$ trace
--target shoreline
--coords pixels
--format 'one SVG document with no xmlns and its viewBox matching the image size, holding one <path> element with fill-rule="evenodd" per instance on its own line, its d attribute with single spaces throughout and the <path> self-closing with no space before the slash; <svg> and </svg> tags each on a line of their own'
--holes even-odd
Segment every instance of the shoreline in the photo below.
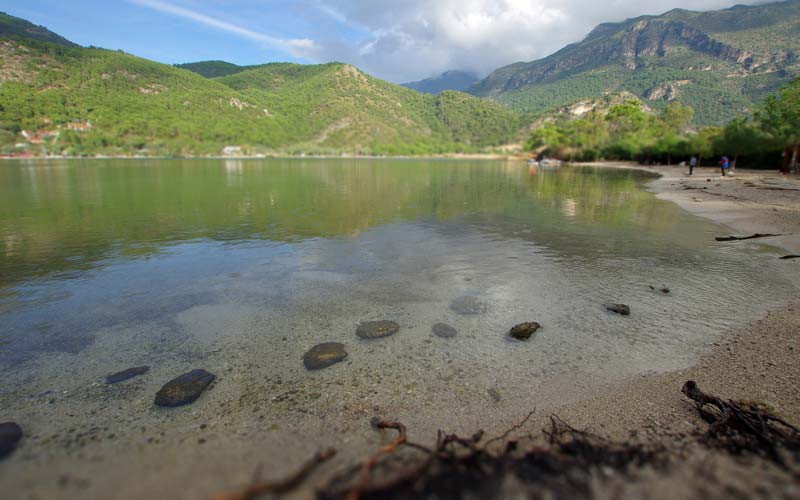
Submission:
<svg viewBox="0 0 800 500">
<path fill-rule="evenodd" d="M 792 381 L 800 380 L 800 336 L 793 333 L 800 330 L 800 299 L 787 297 L 785 305 L 771 310 L 747 324 L 725 332 L 713 351 L 703 356 L 689 368 L 663 374 L 647 375 L 624 384 L 618 390 L 579 403 L 559 406 L 559 415 L 574 417 L 576 422 L 598 427 L 617 437 L 624 437 L 625 431 L 636 429 L 635 421 L 643 425 L 660 413 L 671 414 L 676 422 L 702 424 L 693 407 L 680 392 L 681 384 L 693 378 L 725 398 L 763 399 L 791 422 L 800 423 L 800 392 Z M 659 178 L 647 182 L 646 188 L 660 199 L 671 201 L 690 213 L 729 227 L 733 234 L 769 233 L 782 235 L 729 244 L 740 245 L 766 245 L 778 248 L 792 254 L 800 253 L 800 177 L 787 178 L 776 172 L 738 170 L 735 177 L 722 178 L 716 169 L 701 168 L 690 178 L 684 167 L 649 167 L 632 164 L 610 163 L 595 163 L 587 165 L 610 168 L 633 169 L 659 174 Z M 794 282 L 800 285 L 800 259 L 785 261 L 787 272 L 796 276 Z M 678 424 L 672 431 L 686 432 L 685 426 Z M 781 199 L 775 200 L 775 192 L 780 193 Z"/>
</svg>

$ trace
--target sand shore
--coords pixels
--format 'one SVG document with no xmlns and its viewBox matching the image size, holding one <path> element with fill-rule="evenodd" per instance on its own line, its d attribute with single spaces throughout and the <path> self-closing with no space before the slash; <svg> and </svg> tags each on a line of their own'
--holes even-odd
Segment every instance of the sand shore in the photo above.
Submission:
<svg viewBox="0 0 800 500">
<path fill-rule="evenodd" d="M 800 301 L 787 296 L 787 304 L 726 335 L 713 352 L 703 357 L 691 368 L 671 373 L 644 377 L 622 384 L 614 390 L 591 399 L 559 408 L 552 412 L 579 428 L 589 428 L 595 432 L 615 439 L 674 444 L 693 432 L 706 427 L 693 404 L 679 391 L 686 380 L 695 380 L 706 390 L 725 398 L 764 402 L 793 424 L 800 423 Z M 647 185 L 659 198 L 673 201 L 690 212 L 728 226 L 733 234 L 771 233 L 784 235 L 752 241 L 782 248 L 788 254 L 800 254 L 800 178 L 772 172 L 737 170 L 735 176 L 722 178 L 717 169 L 701 168 L 690 178 L 685 167 L 643 167 L 627 164 L 601 164 L 606 167 L 636 168 L 662 175 Z M 797 498 L 800 486 L 790 473 L 761 460 L 750 458 L 736 458 L 700 447 L 690 447 L 681 458 L 684 464 L 667 472 L 653 473 L 638 482 L 623 481 L 612 487 L 626 496 L 645 496 L 649 498 L 680 498 L 734 495 Z M 799 260 L 785 260 L 786 274 L 800 277 Z M 546 426 L 548 415 L 540 415 L 528 428 L 533 431 Z"/>
</svg>

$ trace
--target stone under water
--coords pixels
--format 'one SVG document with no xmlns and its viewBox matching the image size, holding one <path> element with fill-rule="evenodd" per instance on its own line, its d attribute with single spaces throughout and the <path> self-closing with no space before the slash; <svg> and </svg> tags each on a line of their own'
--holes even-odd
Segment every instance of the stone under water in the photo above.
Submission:
<svg viewBox="0 0 800 500">
<path fill-rule="evenodd" d="M 457 297 L 450 305 L 450 309 L 460 315 L 478 315 L 486 313 L 488 310 L 488 305 L 479 298 L 471 295 Z"/>
<path fill-rule="evenodd" d="M 202 369 L 196 369 L 179 376 L 165 384 L 158 392 L 155 398 L 155 404 L 164 407 L 175 407 L 189 404 L 195 401 L 215 379 L 215 375 L 208 372 Z"/>
<path fill-rule="evenodd" d="M 326 368 L 342 361 L 347 358 L 348 354 L 345 350 L 344 344 L 333 342 L 318 344 L 304 354 L 303 359 L 304 366 L 309 370 L 317 370 Z"/>
<path fill-rule="evenodd" d="M 531 338 L 541 327 L 540 323 L 534 322 L 527 322 L 516 325 L 509 332 L 509 336 L 518 340 L 527 340 Z"/>
<path fill-rule="evenodd" d="M 13 422 L 7 422 L 3 423 L 0 423 L 0 460 L 11 454 L 16 448 L 22 438 L 23 434 L 22 430 L 19 425 Z"/>
<path fill-rule="evenodd" d="M 393 335 L 399 331 L 400 325 L 394 321 L 384 320 L 372 321 L 362 322 L 357 328 L 356 332 L 357 336 L 363 339 L 372 339 L 385 337 Z"/>
<path fill-rule="evenodd" d="M 106 377 L 106 382 L 109 384 L 115 384 L 144 374 L 149 371 L 150 367 L 148 366 L 141 366 L 137 367 L 134 367 L 118 372 L 111 374 Z"/>
<path fill-rule="evenodd" d="M 631 314 L 631 311 L 629 306 L 625 304 L 606 304 L 605 307 L 607 310 L 624 316 L 627 316 Z"/>
<path fill-rule="evenodd" d="M 432 332 L 437 336 L 443 338 L 451 338 L 457 336 L 458 332 L 455 328 L 447 324 L 443 323 L 436 323 L 432 328 Z"/>
</svg>

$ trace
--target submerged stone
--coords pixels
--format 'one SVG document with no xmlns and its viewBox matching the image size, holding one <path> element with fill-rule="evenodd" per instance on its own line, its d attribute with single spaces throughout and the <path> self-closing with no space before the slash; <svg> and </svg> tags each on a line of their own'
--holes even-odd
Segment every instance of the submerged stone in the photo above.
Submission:
<svg viewBox="0 0 800 500">
<path fill-rule="evenodd" d="M 447 324 L 443 323 L 436 323 L 432 328 L 433 333 L 437 336 L 443 338 L 451 338 L 457 336 L 458 332 L 455 328 Z"/>
<path fill-rule="evenodd" d="M 138 367 L 134 367 L 118 372 L 111 374 L 106 377 L 106 382 L 109 384 L 114 384 L 139 376 L 144 374 L 149 371 L 150 367 L 148 366 L 140 366 Z"/>
<path fill-rule="evenodd" d="M 357 336 L 363 339 L 369 339 L 380 338 L 390 336 L 398 332 L 400 328 L 399 324 L 393 321 L 385 320 L 381 320 L 379 321 L 372 321 L 362 322 L 357 328 L 356 332 Z"/>
<path fill-rule="evenodd" d="M 607 310 L 621 315 L 627 316 L 631 314 L 630 306 L 623 304 L 606 304 L 605 307 Z"/>
<path fill-rule="evenodd" d="M 334 342 L 318 344 L 303 355 L 303 363 L 308 370 L 317 370 L 326 368 L 344 360 L 348 355 L 343 344 Z"/>
<path fill-rule="evenodd" d="M 509 331 L 509 335 L 513 338 L 520 340 L 527 340 L 542 327 L 538 322 L 525 322 L 527 323 L 522 323 L 515 326 Z"/>
<path fill-rule="evenodd" d="M 155 398 L 155 404 L 159 406 L 168 407 L 175 407 L 193 403 L 211 383 L 216 378 L 213 374 L 201 369 L 195 369 L 180 376 L 166 383 L 158 392 Z"/>
<path fill-rule="evenodd" d="M 8 422 L 4 423 L 0 423 L 0 460 L 11 454 L 16 448 L 22 438 L 23 434 L 22 430 L 19 425 L 13 422 Z"/>
<path fill-rule="evenodd" d="M 488 310 L 488 305 L 479 298 L 475 296 L 468 296 L 457 297 L 450 305 L 450 309 L 461 315 L 478 315 L 486 313 Z"/>
</svg>

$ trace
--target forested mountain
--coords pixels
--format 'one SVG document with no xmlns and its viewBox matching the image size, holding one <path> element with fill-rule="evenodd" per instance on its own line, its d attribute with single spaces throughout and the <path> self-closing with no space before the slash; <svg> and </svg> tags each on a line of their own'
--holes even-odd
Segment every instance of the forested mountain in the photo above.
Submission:
<svg viewBox="0 0 800 500">
<path fill-rule="evenodd" d="M 42 41 L 67 46 L 71 46 L 76 47 L 77 45 L 70 41 L 50 31 L 45 27 L 35 25 L 25 20 L 0 12 L 0 37 L 5 38 L 24 38 Z"/>
<path fill-rule="evenodd" d="M 446 92 L 439 96 L 427 95 L 371 77 L 350 65 L 335 63 L 321 65 L 271 64 L 246 68 L 215 62 L 192 66 L 191 71 L 139 58 L 119 51 L 77 47 L 40 28 L 35 29 L 36 39 L 24 36 L 25 27 L 0 38 L 0 152 L 7 153 L 186 155 L 219 154 L 227 147 L 232 153 L 317 153 L 418 154 L 473 151 L 519 139 L 521 116 L 504 106 L 463 93 Z M 13 20 L 5 24 L 26 27 L 24 20 Z M 218 78 L 206 78 L 192 71 L 202 72 L 208 75 L 226 74 Z M 44 35 L 58 43 L 41 40 Z"/>
<path fill-rule="evenodd" d="M 471 72 L 452 70 L 454 71 L 448 71 L 438 76 L 414 82 L 404 83 L 403 86 L 416 90 L 423 93 L 438 94 L 448 90 L 465 91 L 481 78 L 476 74 Z"/>
<path fill-rule="evenodd" d="M 791 0 L 786 2 L 736 7 L 718 11 L 698 12 L 676 9 L 659 16 L 644 16 L 617 23 L 599 25 L 583 41 L 568 46 L 546 58 L 528 63 L 518 63 L 498 69 L 468 91 L 476 95 L 489 97 L 520 111 L 538 113 L 555 109 L 579 100 L 599 96 L 605 92 L 628 91 L 640 97 L 656 108 L 663 108 L 669 101 L 678 101 L 696 108 L 695 122 L 702 124 L 717 124 L 726 122 L 738 115 L 752 111 L 755 104 L 800 73 L 800 0 Z"/>
</svg>

